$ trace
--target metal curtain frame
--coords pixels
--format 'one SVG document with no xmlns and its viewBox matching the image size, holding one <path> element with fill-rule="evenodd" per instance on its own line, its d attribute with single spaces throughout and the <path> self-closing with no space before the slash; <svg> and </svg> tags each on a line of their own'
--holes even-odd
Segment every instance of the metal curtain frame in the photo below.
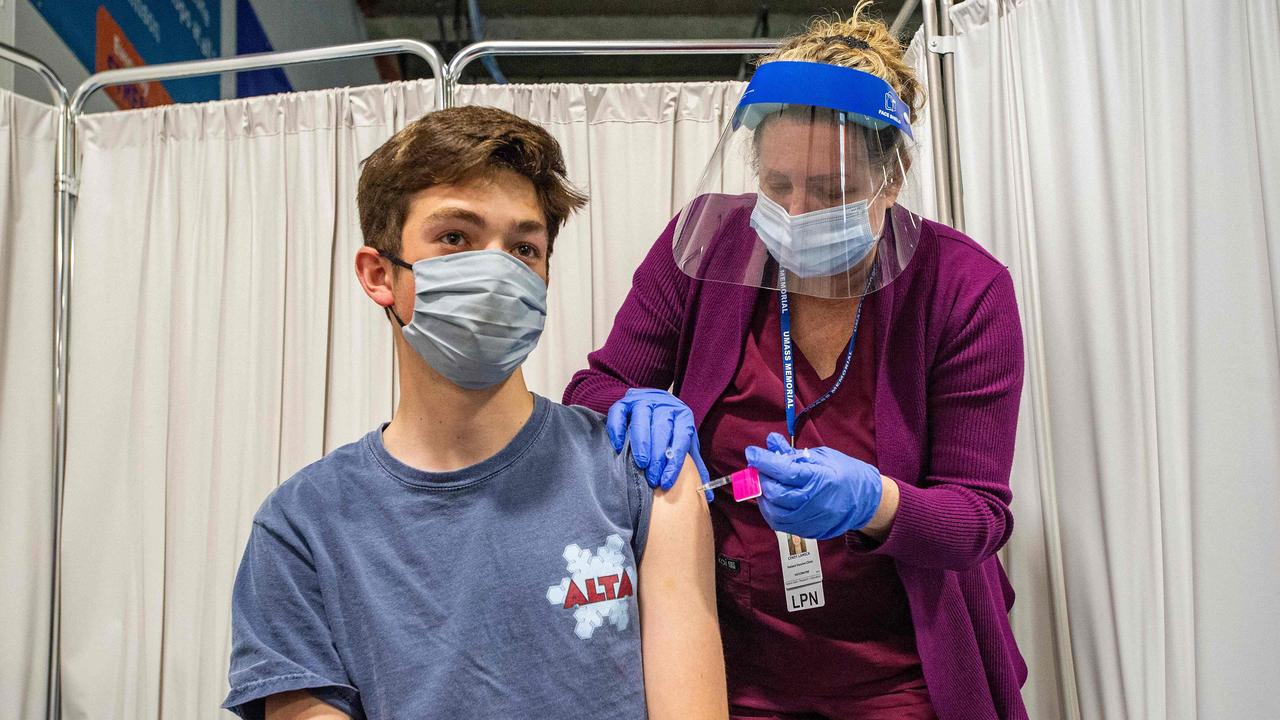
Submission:
<svg viewBox="0 0 1280 720">
<path fill-rule="evenodd" d="M 472 62 L 485 57 L 522 55 L 527 56 L 655 55 L 722 55 L 755 54 L 770 51 L 778 47 L 779 39 L 704 39 L 700 40 L 622 40 L 518 41 L 502 40 L 477 42 L 461 49 L 448 64 L 447 104 L 451 106 L 454 101 L 454 92 L 460 80 L 462 71 Z"/>
<path fill-rule="evenodd" d="M 890 32 L 894 37 L 898 37 L 900 33 L 916 9 L 920 4 L 921 0 L 905 0 L 898 13 L 890 26 Z"/>
<path fill-rule="evenodd" d="M 58 564 L 61 535 L 61 501 L 66 479 L 67 379 L 68 367 L 70 288 L 73 264 L 73 241 L 71 230 L 74 213 L 74 201 L 79 187 L 76 125 L 89 97 L 99 90 L 111 86 L 280 67 L 318 62 L 343 60 L 395 54 L 412 54 L 425 60 L 436 77 L 435 97 L 438 107 L 444 104 L 446 63 L 434 47 L 418 40 L 395 39 L 355 43 L 309 49 L 251 54 L 232 57 L 141 66 L 111 70 L 93 74 L 80 84 L 68 101 L 66 91 L 62 90 L 62 131 L 59 135 L 57 219 L 56 230 L 58 253 L 57 309 L 55 327 L 55 490 L 56 506 L 54 550 L 55 575 L 54 618 L 50 666 L 48 719 L 55 720 L 60 717 L 59 631 Z"/>
<path fill-rule="evenodd" d="M 89 97 L 98 90 L 109 86 L 184 78 L 232 72 L 274 68 L 318 62 L 352 59 L 394 54 L 411 54 L 421 58 L 427 62 L 438 80 L 435 99 L 443 106 L 444 93 L 442 85 L 445 78 L 446 63 L 435 48 L 421 41 L 409 39 L 394 39 L 363 42 L 300 50 L 260 53 L 213 59 L 140 66 L 106 71 L 90 75 L 76 90 L 70 102 L 70 114 L 77 119 L 83 112 L 83 108 Z"/>
<path fill-rule="evenodd" d="M 57 116 L 54 165 L 55 177 L 55 214 L 54 218 L 55 252 L 54 300 L 55 324 L 54 351 L 55 358 L 62 355 L 66 340 L 64 320 L 66 310 L 65 291 L 69 279 L 66 250 L 62 242 L 70 219 L 67 195 L 62 192 L 66 178 L 60 174 L 69 148 L 71 124 L 68 111 L 68 91 L 54 71 L 36 57 L 4 44 L 0 44 L 0 59 L 30 70 L 39 76 L 49 91 Z M 51 592 L 50 641 L 46 680 L 46 713 L 52 713 L 56 680 L 57 637 L 59 632 L 58 551 L 61 517 L 61 494 L 65 438 L 65 397 L 59 390 L 65 382 L 63 365 L 54 363 L 53 475 L 50 479 L 54 489 L 53 505 L 50 509 L 53 520 L 52 568 L 49 579 Z"/>
<path fill-rule="evenodd" d="M 956 229 L 964 231 L 965 219 L 959 157 L 958 124 L 958 115 L 956 106 L 955 55 L 953 51 L 939 55 L 943 94 L 942 106 L 945 112 L 948 156 L 947 177 L 949 185 L 952 212 L 951 223 Z M 956 0 L 939 0 L 937 30 L 942 36 L 953 37 L 953 27 L 949 10 Z"/>
<path fill-rule="evenodd" d="M 922 7 L 923 24 L 926 44 L 925 56 L 927 87 L 927 102 L 930 107 L 930 128 L 935 176 L 934 181 L 938 218 L 943 223 L 953 226 L 951 187 L 948 179 L 949 171 L 948 134 L 946 128 L 950 121 L 947 116 L 942 85 L 941 54 L 937 51 L 939 32 L 938 25 L 939 3 L 947 0 L 924 0 Z"/>
<path fill-rule="evenodd" d="M 923 25 L 925 37 L 928 102 L 933 109 L 930 113 L 930 130 L 933 147 L 934 177 L 939 220 L 959 230 L 964 231 L 963 195 L 959 167 L 959 158 L 954 65 L 954 40 L 949 12 L 953 0 L 924 0 L 922 4 Z"/>
</svg>

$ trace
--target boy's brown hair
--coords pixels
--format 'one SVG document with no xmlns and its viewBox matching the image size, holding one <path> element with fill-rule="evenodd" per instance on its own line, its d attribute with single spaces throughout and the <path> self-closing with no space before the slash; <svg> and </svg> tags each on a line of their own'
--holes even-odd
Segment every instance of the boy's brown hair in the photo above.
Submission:
<svg viewBox="0 0 1280 720">
<path fill-rule="evenodd" d="M 562 151 L 554 138 L 538 125 L 496 108 L 469 106 L 434 111 L 405 126 L 364 161 L 357 192 L 360 223 L 366 246 L 398 256 L 410 196 L 433 185 L 454 183 L 477 170 L 510 169 L 532 181 L 548 228 L 548 258 L 556 235 L 570 214 L 584 205 L 588 198 L 568 183 Z"/>
</svg>

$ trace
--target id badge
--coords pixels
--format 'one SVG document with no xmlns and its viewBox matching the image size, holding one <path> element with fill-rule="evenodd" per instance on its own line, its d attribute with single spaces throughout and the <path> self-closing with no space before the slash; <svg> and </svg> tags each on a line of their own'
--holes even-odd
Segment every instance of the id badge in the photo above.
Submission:
<svg viewBox="0 0 1280 720">
<path fill-rule="evenodd" d="M 783 582 L 788 612 L 794 612 L 822 607 L 825 605 L 818 541 L 776 531 L 779 547 Z"/>
</svg>

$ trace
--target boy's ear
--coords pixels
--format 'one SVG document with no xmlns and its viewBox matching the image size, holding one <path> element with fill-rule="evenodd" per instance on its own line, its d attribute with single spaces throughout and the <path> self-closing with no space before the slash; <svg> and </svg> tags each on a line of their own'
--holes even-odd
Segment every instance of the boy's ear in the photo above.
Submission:
<svg viewBox="0 0 1280 720">
<path fill-rule="evenodd" d="M 394 297 L 392 283 L 392 268 L 391 263 L 382 258 L 374 248 L 366 245 L 362 247 L 357 251 L 355 259 L 355 271 L 362 288 L 368 297 L 381 307 L 388 308 L 394 304 Z"/>
</svg>

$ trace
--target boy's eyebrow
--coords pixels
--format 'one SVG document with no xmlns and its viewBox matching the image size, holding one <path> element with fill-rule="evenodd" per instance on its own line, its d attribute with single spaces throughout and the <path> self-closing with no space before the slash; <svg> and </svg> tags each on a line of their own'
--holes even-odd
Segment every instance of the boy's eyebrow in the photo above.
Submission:
<svg viewBox="0 0 1280 720">
<path fill-rule="evenodd" d="M 424 224 L 430 224 L 450 220 L 466 222 L 483 229 L 487 226 L 484 219 L 480 214 L 464 208 L 454 207 L 444 207 L 433 212 L 424 219 Z M 514 227 L 515 231 L 522 234 L 544 233 L 547 229 L 545 222 L 529 219 L 518 222 Z"/>
<path fill-rule="evenodd" d="M 433 212 L 423 220 L 427 223 L 439 222 L 445 220 L 455 220 L 467 222 L 483 228 L 486 224 L 482 216 L 475 212 L 463 208 L 453 207 L 444 207 Z"/>
<path fill-rule="evenodd" d="M 529 234 L 545 232 L 547 229 L 545 223 L 534 220 L 524 220 L 515 225 L 516 232 L 523 234 Z"/>
</svg>

